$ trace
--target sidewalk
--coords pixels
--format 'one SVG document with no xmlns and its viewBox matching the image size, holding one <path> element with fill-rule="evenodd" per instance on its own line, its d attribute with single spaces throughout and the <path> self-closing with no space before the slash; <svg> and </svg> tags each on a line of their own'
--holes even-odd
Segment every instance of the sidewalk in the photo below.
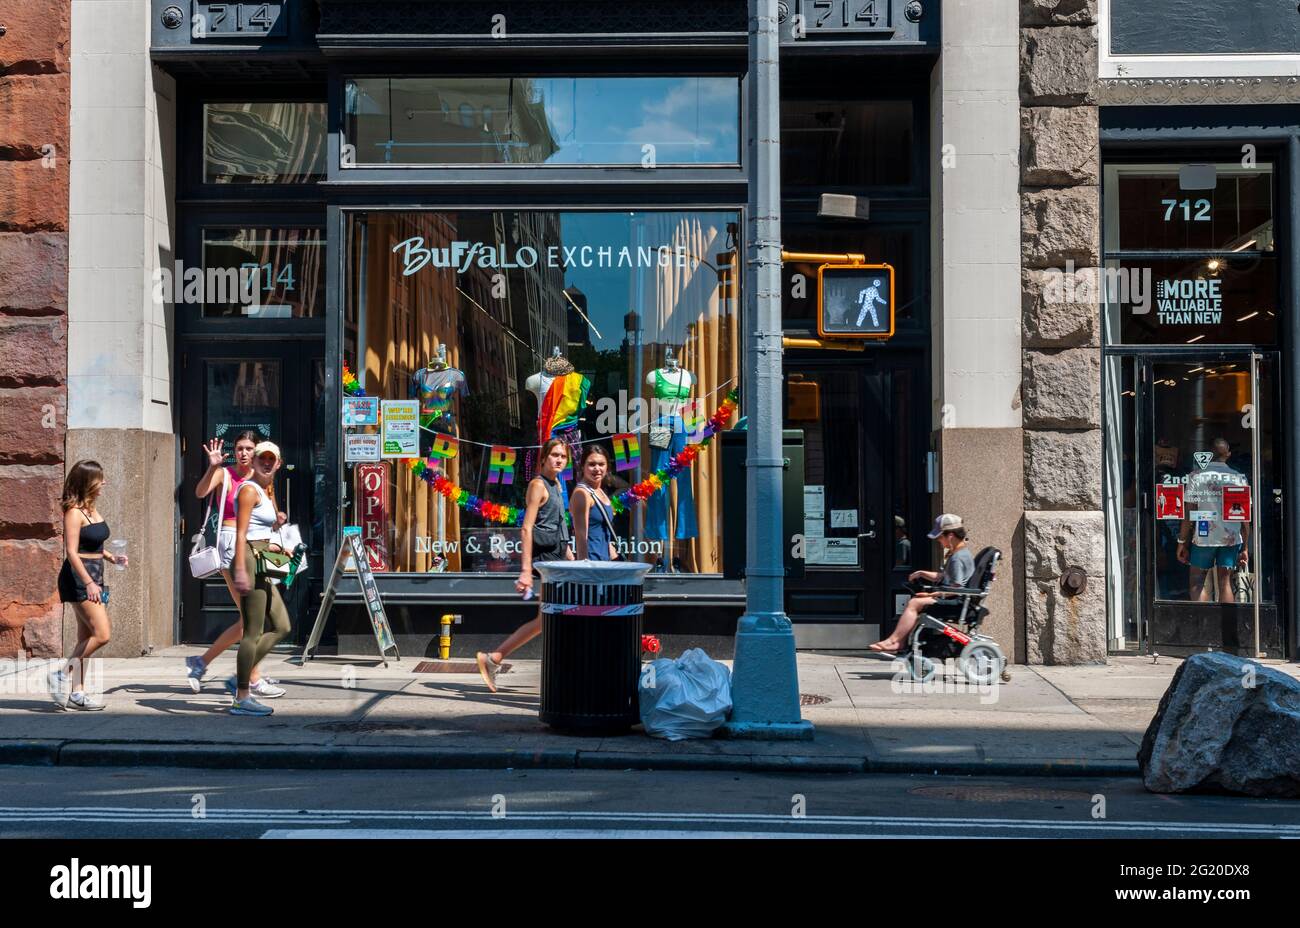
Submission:
<svg viewBox="0 0 1300 928">
<path fill-rule="evenodd" d="M 419 658 L 374 665 L 369 659 L 322 657 L 300 668 L 296 655 L 272 655 L 263 670 L 288 690 L 269 718 L 231 717 L 221 681 L 234 672 L 233 652 L 219 659 L 199 696 L 191 692 L 184 678 L 183 657 L 200 649 L 174 648 L 153 657 L 102 661 L 103 712 L 59 711 L 43 690 L 45 662 L 0 662 L 0 764 L 342 769 L 373 768 L 485 768 L 722 769 L 776 771 L 1135 775 L 1137 746 L 1179 661 L 1169 658 L 1114 658 L 1109 665 L 1086 667 L 1011 667 L 1011 681 L 982 691 L 963 683 L 938 692 L 900 686 L 890 663 L 859 657 L 801 653 L 798 659 L 804 717 L 817 726 L 814 741 L 763 742 L 716 739 L 669 743 L 634 732 L 620 737 L 573 737 L 554 733 L 537 719 L 541 667 L 537 661 L 519 661 L 498 679 L 499 693 L 489 693 L 476 674 L 413 673 Z M 1271 664 L 1296 676 L 1297 664 Z"/>
</svg>

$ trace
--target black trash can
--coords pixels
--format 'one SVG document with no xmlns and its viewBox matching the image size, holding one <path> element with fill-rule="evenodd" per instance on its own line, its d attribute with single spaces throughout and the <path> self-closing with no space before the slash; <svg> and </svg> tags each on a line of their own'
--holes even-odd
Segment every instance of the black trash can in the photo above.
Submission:
<svg viewBox="0 0 1300 928">
<path fill-rule="evenodd" d="M 639 721 L 638 687 L 640 668 L 643 609 L 643 580 L 649 564 L 623 562 L 557 561 L 534 564 L 542 575 L 543 655 L 540 719 L 552 727 L 579 734 L 607 734 L 624 732 Z"/>
</svg>

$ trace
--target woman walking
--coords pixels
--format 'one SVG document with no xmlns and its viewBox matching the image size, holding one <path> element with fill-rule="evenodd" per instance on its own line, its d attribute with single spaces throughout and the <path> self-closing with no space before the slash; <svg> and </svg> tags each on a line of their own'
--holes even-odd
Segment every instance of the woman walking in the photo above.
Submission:
<svg viewBox="0 0 1300 928">
<path fill-rule="evenodd" d="M 618 560 L 617 537 L 613 524 L 613 507 L 603 488 L 609 469 L 609 455 L 601 445 L 592 444 L 585 447 L 580 466 L 580 480 L 570 502 L 576 558 L 580 560 L 609 561 Z"/>
<path fill-rule="evenodd" d="M 521 573 L 515 582 L 515 589 L 529 599 L 534 583 L 533 563 L 573 559 L 558 476 L 569 464 L 569 446 L 563 439 L 550 439 L 542 447 L 537 475 L 529 482 L 526 493 L 526 511 L 521 531 L 522 551 Z M 476 657 L 480 673 L 491 692 L 496 692 L 495 678 L 506 656 L 541 633 L 542 618 L 539 606 L 537 617 L 515 631 L 493 653 L 478 652 Z"/>
<path fill-rule="evenodd" d="M 127 557 L 103 551 L 110 534 L 110 528 L 95 507 L 105 484 L 102 467 L 96 461 L 84 460 L 74 464 L 66 477 L 62 495 L 64 518 L 65 559 L 58 577 L 58 588 L 61 601 L 72 605 L 77 621 L 77 643 L 68 661 L 59 665 L 51 674 L 51 692 L 58 707 L 93 711 L 104 709 L 102 702 L 84 693 L 83 661 L 110 642 L 111 628 L 106 606 L 110 594 L 103 580 L 103 560 L 126 566 Z"/>
<path fill-rule="evenodd" d="M 225 489 L 224 506 L 218 504 L 221 522 L 218 527 L 217 546 L 222 565 L 221 573 L 237 609 L 240 605 L 240 597 L 234 586 L 231 568 L 235 547 L 238 489 L 252 474 L 254 449 L 261 438 L 255 430 L 245 430 L 236 437 L 234 447 L 235 465 L 224 468 L 223 439 L 215 438 L 203 446 L 208 458 L 208 469 L 195 487 L 196 498 L 202 499 Z M 214 660 L 243 637 L 242 617 L 223 632 L 202 656 L 192 656 L 185 659 L 188 683 L 194 693 L 200 692 L 203 677 Z M 253 669 L 249 687 L 255 695 L 262 698 L 277 698 L 284 695 L 285 690 L 275 685 L 275 681 L 262 679 L 258 668 Z M 287 520 L 283 513 L 277 513 L 277 526 Z M 235 677 L 227 681 L 227 687 L 233 694 Z"/>
<path fill-rule="evenodd" d="M 237 683 L 231 714 L 269 716 L 274 711 L 249 693 L 254 669 L 290 630 L 289 616 L 278 591 L 277 566 L 287 564 L 289 557 L 272 539 L 278 520 L 278 514 L 267 493 L 282 462 L 278 446 L 265 440 L 254 448 L 252 475 L 241 484 L 237 497 L 237 520 L 232 563 L 234 588 L 240 595 L 240 608 L 244 629 L 237 656 Z"/>
</svg>

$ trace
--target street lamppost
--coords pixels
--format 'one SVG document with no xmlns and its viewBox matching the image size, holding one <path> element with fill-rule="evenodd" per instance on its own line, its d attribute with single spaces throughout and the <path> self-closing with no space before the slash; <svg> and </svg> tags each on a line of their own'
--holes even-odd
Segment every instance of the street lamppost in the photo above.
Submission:
<svg viewBox="0 0 1300 928">
<path fill-rule="evenodd" d="M 793 626 L 784 612 L 782 501 L 783 455 L 781 277 L 779 139 L 778 0 L 749 0 L 748 104 L 753 132 L 751 140 L 745 294 L 754 310 L 746 321 L 749 383 L 745 400 L 749 424 L 747 432 L 747 502 L 746 611 L 738 621 L 732 684 L 733 712 L 722 733 L 730 737 L 760 739 L 811 739 L 814 726 L 801 718 Z"/>
</svg>

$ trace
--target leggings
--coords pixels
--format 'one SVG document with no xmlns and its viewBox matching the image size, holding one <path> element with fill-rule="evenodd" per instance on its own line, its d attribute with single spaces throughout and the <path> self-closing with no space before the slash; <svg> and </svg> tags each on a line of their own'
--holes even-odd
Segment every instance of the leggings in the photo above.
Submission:
<svg viewBox="0 0 1300 928">
<path fill-rule="evenodd" d="M 278 585 L 273 583 L 263 574 L 255 574 L 253 590 L 241 597 L 241 609 L 245 631 L 237 652 L 237 679 L 239 688 L 248 688 L 252 671 L 290 631 L 290 621 L 287 610 L 279 594 Z M 246 562 L 250 569 L 255 565 L 254 553 L 251 547 L 245 550 Z"/>
</svg>

